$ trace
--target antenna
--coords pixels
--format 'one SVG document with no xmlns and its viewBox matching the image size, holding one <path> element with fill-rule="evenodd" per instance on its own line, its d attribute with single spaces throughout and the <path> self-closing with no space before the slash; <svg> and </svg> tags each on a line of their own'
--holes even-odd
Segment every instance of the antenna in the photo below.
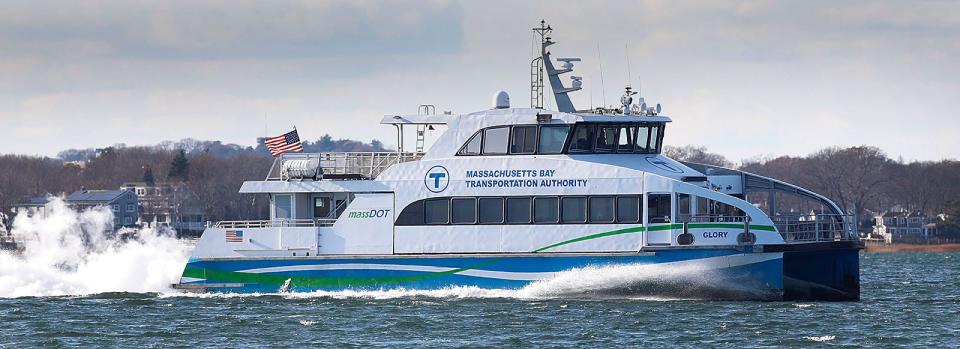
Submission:
<svg viewBox="0 0 960 349">
<path fill-rule="evenodd" d="M 598 61 L 600 73 L 601 86 L 602 98 L 602 105 L 605 105 L 605 87 L 603 75 L 602 61 L 600 48 L 600 44 L 598 42 L 597 47 Z"/>
<path fill-rule="evenodd" d="M 631 82 L 632 72 L 631 74 L 629 49 L 628 44 L 625 43 L 625 48 L 626 60 L 628 75 L 627 87 L 631 87 L 632 86 Z"/>
</svg>

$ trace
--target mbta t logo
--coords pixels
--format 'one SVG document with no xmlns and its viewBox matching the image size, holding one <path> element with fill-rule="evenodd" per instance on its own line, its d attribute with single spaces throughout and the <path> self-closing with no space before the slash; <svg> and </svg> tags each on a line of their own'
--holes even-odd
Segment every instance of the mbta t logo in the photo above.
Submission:
<svg viewBox="0 0 960 349">
<path fill-rule="evenodd" d="M 445 167 L 437 165 L 430 168 L 425 175 L 424 182 L 426 188 L 432 192 L 437 193 L 444 191 L 447 187 L 449 183 L 449 173 Z"/>
</svg>

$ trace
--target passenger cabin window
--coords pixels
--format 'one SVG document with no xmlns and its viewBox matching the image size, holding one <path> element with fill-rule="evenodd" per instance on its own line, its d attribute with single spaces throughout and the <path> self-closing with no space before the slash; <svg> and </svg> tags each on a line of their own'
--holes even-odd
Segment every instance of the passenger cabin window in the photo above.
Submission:
<svg viewBox="0 0 960 349">
<path fill-rule="evenodd" d="M 677 211 L 676 215 L 678 223 L 688 223 L 692 221 L 690 206 L 691 208 L 691 197 L 689 194 L 681 193 L 677 193 Z"/>
<path fill-rule="evenodd" d="M 614 197 L 610 196 L 595 196 L 589 198 L 589 221 L 592 223 L 613 223 L 615 220 L 614 201 Z"/>
<path fill-rule="evenodd" d="M 621 196 L 617 198 L 617 221 L 620 223 L 640 223 L 640 196 Z"/>
<path fill-rule="evenodd" d="M 506 203 L 506 222 L 513 224 L 527 224 L 531 222 L 531 199 L 528 197 L 517 197 L 515 198 L 507 198 Z"/>
<path fill-rule="evenodd" d="M 559 222 L 559 197 L 536 197 L 534 200 L 534 223 L 545 224 L 555 224 Z"/>
<path fill-rule="evenodd" d="M 574 132 L 570 144 L 570 153 L 581 152 L 593 152 L 594 129 L 594 125 L 583 123 L 575 126 Z"/>
<path fill-rule="evenodd" d="M 483 147 L 482 153 L 485 155 L 494 155 L 507 154 L 510 129 L 510 127 L 497 127 L 484 130 L 484 139 L 482 149 Z"/>
<path fill-rule="evenodd" d="M 477 221 L 477 202 L 476 198 L 453 198 L 451 205 L 451 222 L 454 224 L 475 224 Z"/>
<path fill-rule="evenodd" d="M 539 142 L 539 154 L 558 154 L 562 153 L 564 144 L 568 135 L 570 127 L 568 126 L 545 126 L 540 127 Z"/>
<path fill-rule="evenodd" d="M 531 154 L 535 153 L 537 143 L 536 138 L 537 130 L 537 126 L 516 126 L 512 128 L 512 133 L 510 151 L 511 154 Z"/>
<path fill-rule="evenodd" d="M 650 223 L 670 223 L 671 207 L 671 194 L 649 194 L 647 203 L 648 221 Z"/>
<path fill-rule="evenodd" d="M 478 203 L 479 219 L 479 223 L 484 224 L 502 224 L 504 221 L 504 202 L 503 198 L 479 198 Z"/>
<path fill-rule="evenodd" d="M 471 137 L 463 148 L 459 153 L 459 155 L 479 155 L 481 152 L 481 145 L 483 137 L 482 132 L 478 132 Z"/>
<path fill-rule="evenodd" d="M 649 153 L 649 138 L 650 126 L 639 126 L 638 129 L 638 134 L 637 138 L 636 147 L 637 152 L 644 153 Z"/>
<path fill-rule="evenodd" d="M 586 223 L 586 197 L 564 197 L 561 202 L 562 222 L 565 223 Z"/>
<path fill-rule="evenodd" d="M 447 224 L 449 221 L 449 200 L 445 198 L 441 199 L 432 199 L 424 201 L 424 224 Z"/>
</svg>

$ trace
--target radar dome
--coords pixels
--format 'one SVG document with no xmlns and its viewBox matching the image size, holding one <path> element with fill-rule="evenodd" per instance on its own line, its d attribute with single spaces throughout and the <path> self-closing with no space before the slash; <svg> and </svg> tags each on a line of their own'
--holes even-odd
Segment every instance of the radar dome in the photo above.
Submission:
<svg viewBox="0 0 960 349">
<path fill-rule="evenodd" d="M 497 92 L 494 96 L 493 104 L 495 109 L 501 109 L 510 108 L 510 100 L 509 96 L 507 92 L 501 90 Z"/>
</svg>

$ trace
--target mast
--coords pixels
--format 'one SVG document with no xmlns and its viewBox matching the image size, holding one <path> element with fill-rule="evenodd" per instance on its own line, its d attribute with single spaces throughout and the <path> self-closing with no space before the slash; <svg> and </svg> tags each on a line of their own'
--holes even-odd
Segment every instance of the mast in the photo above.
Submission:
<svg viewBox="0 0 960 349">
<path fill-rule="evenodd" d="M 569 92 L 581 90 L 582 76 L 571 76 L 572 86 L 568 88 L 563 85 L 560 79 L 561 74 L 573 72 L 573 62 L 580 62 L 581 58 L 558 58 L 558 62 L 563 62 L 561 69 L 555 69 L 547 47 L 555 43 L 550 36 L 553 29 L 542 20 L 539 28 L 533 28 L 534 32 L 539 35 L 541 42 L 540 57 L 534 58 L 531 63 L 531 108 L 543 109 L 544 93 L 545 88 L 543 79 L 544 71 L 548 77 L 556 102 L 558 111 L 571 113 L 576 111 L 568 95 Z"/>
</svg>

